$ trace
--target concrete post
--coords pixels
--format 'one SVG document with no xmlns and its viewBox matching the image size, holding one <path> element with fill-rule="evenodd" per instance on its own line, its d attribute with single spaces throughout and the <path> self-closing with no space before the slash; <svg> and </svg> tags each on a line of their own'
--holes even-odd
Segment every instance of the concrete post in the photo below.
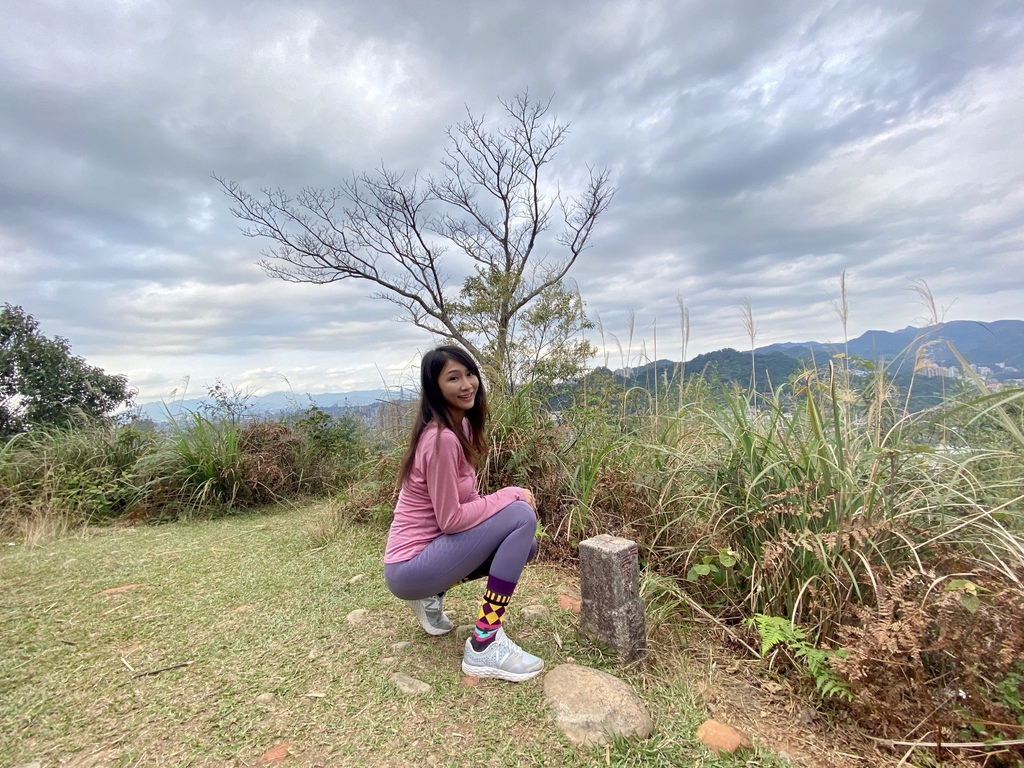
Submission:
<svg viewBox="0 0 1024 768">
<path fill-rule="evenodd" d="M 644 606 L 639 594 L 639 570 L 636 542 L 603 534 L 584 541 L 579 544 L 581 591 L 580 635 L 586 639 L 595 640 L 615 650 L 623 662 L 630 662 L 646 656 L 646 623 Z"/>
</svg>

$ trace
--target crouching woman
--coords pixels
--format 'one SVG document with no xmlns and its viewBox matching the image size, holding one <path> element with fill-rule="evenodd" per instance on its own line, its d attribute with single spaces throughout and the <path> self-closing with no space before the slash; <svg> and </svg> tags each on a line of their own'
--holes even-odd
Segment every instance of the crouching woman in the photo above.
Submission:
<svg viewBox="0 0 1024 768">
<path fill-rule="evenodd" d="M 510 486 L 483 497 L 478 493 L 476 470 L 486 453 L 485 427 L 488 414 L 484 388 L 477 365 L 467 353 L 456 346 L 441 346 L 425 354 L 421 364 L 421 398 L 408 449 L 400 469 L 401 488 L 385 551 L 383 576 L 394 596 L 407 601 L 427 634 L 443 635 L 454 627 L 442 609 L 445 591 L 461 582 L 487 577 L 476 625 L 464 648 L 462 670 L 467 675 L 515 681 L 528 680 L 543 671 L 543 660 L 523 650 L 505 634 L 501 621 L 525 566 L 537 554 L 535 498 L 531 490 Z"/>
</svg>

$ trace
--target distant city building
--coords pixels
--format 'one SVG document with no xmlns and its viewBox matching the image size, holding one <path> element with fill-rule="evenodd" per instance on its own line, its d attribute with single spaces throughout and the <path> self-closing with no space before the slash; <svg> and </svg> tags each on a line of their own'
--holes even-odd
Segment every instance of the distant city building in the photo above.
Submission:
<svg viewBox="0 0 1024 768">
<path fill-rule="evenodd" d="M 920 375 L 929 378 L 943 377 L 946 378 L 959 379 L 962 375 L 960 369 L 956 366 L 941 366 L 926 360 L 917 370 Z"/>
<path fill-rule="evenodd" d="M 977 374 L 983 378 L 987 378 L 991 376 L 994 372 L 992 369 L 986 366 L 979 366 L 971 363 L 971 369 Z"/>
</svg>

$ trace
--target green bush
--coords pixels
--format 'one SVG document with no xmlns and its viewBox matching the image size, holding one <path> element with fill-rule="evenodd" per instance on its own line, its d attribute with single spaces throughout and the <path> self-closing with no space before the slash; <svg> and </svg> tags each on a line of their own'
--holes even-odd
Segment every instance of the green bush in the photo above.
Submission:
<svg viewBox="0 0 1024 768">
<path fill-rule="evenodd" d="M 7 534 L 25 536 L 28 527 L 39 524 L 44 517 L 58 519 L 62 528 L 114 519 L 131 512 L 145 496 L 145 485 L 137 470 L 138 462 L 154 445 L 155 435 L 145 432 L 130 424 L 115 425 L 105 420 L 88 423 L 76 429 L 39 429 L 11 437 L 0 449 L 0 524 Z"/>
</svg>

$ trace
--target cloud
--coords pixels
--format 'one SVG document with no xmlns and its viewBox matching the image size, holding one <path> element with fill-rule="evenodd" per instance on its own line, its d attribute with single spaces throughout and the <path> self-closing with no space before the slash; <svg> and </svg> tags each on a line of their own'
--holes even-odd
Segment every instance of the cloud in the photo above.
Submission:
<svg viewBox="0 0 1024 768">
<path fill-rule="evenodd" d="M 986 1 L 921 7 L 845 2 L 748 3 L 590 2 L 441 5 L 400 0 L 384 3 L 153 0 L 97 3 L 20 4 L 6 9 L 0 47 L 0 300 L 23 304 L 50 334 L 65 335 L 90 362 L 124 374 L 146 395 L 164 394 L 184 380 L 235 380 L 262 387 L 367 388 L 405 372 L 431 339 L 407 324 L 392 322 L 396 307 L 370 298 L 367 285 L 300 286 L 269 279 L 254 265 L 266 243 L 242 237 L 214 173 L 256 188 L 329 187 L 380 165 L 404 172 L 438 173 L 448 126 L 464 117 L 466 106 L 494 121 L 502 112 L 498 102 L 527 88 L 573 128 L 555 163 L 565 192 L 580 188 L 587 164 L 611 169 L 619 192 L 571 276 L 610 334 L 625 338 L 632 309 L 637 333 L 659 333 L 659 349 L 680 349 L 677 298 L 691 310 L 691 353 L 747 344 L 737 307 L 748 296 L 759 319 L 763 343 L 842 335 L 831 305 L 843 269 L 849 277 L 852 332 L 905 326 L 923 314 L 908 287 L 924 279 L 953 316 L 987 320 L 1019 314 L 1024 162 L 1016 135 L 1024 115 L 1024 17 L 1013 4 Z"/>
</svg>

